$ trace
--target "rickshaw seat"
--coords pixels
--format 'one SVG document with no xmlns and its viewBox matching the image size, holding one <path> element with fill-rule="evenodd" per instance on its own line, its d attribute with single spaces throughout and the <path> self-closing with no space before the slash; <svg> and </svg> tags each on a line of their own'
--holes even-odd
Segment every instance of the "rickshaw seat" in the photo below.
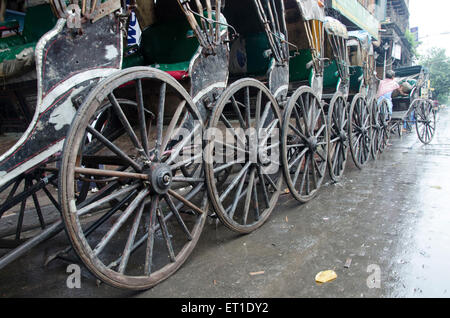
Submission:
<svg viewBox="0 0 450 318">
<path fill-rule="evenodd" d="M 358 92 L 360 88 L 361 81 L 363 77 L 363 68 L 359 66 L 351 66 L 350 69 L 350 90 L 353 92 Z"/>
<path fill-rule="evenodd" d="M 336 87 L 338 83 L 339 79 L 339 74 L 336 62 L 335 60 L 332 60 L 330 64 L 324 69 L 323 86 L 325 88 L 329 88 Z"/>
<path fill-rule="evenodd" d="M 245 37 L 246 44 L 247 64 L 247 75 L 258 76 L 264 76 L 267 72 L 269 67 L 270 59 L 264 56 L 264 52 L 270 48 L 266 33 L 262 32 L 260 33 L 250 34 Z"/>
<path fill-rule="evenodd" d="M 20 27 L 20 25 L 18 21 L 16 20 L 11 20 L 7 21 L 0 23 L 0 32 L 9 31 L 18 31 Z"/>
<path fill-rule="evenodd" d="M 189 75 L 189 68 L 190 62 L 193 56 L 198 49 L 199 45 L 197 38 L 191 34 L 191 29 L 186 20 L 180 20 L 178 21 L 169 21 L 152 25 L 143 31 L 141 40 L 140 51 L 144 58 L 145 64 L 166 71 L 178 80 L 182 79 Z"/>
<path fill-rule="evenodd" d="M 290 81 L 295 82 L 309 80 L 311 73 L 312 69 L 305 66 L 312 60 L 312 55 L 309 49 L 299 50 L 299 55 L 296 56 L 290 59 L 289 64 Z M 290 56 L 294 56 L 294 52 L 291 52 Z"/>
<path fill-rule="evenodd" d="M 15 68 L 14 66 L 14 72 L 12 72 L 11 63 L 16 63 L 14 62 L 22 57 L 21 53 L 29 54 L 29 48 L 34 49 L 39 38 L 54 27 L 56 22 L 56 18 L 53 13 L 49 4 L 44 4 L 28 8 L 25 16 L 23 33 L 6 37 L 0 39 L 0 67 L 2 75 L 5 76 L 15 75 L 18 71 L 20 60 Z"/>
</svg>

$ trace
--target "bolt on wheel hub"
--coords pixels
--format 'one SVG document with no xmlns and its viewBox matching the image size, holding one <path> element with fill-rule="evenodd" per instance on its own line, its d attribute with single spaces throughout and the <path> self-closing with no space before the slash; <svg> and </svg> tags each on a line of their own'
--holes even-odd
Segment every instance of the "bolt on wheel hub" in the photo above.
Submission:
<svg viewBox="0 0 450 318">
<path fill-rule="evenodd" d="M 316 152 L 317 146 L 317 139 L 316 137 L 312 137 L 308 139 L 308 146 L 310 150 L 314 152 L 315 150 Z"/>
<path fill-rule="evenodd" d="M 340 139 L 344 142 L 347 141 L 347 133 L 343 130 L 341 130 L 339 134 Z"/>
<path fill-rule="evenodd" d="M 159 194 L 164 194 L 169 190 L 172 183 L 172 173 L 170 168 L 167 164 L 157 163 L 156 164 L 152 164 L 150 168 L 147 172 L 149 179 L 149 184 L 152 192 Z"/>
</svg>

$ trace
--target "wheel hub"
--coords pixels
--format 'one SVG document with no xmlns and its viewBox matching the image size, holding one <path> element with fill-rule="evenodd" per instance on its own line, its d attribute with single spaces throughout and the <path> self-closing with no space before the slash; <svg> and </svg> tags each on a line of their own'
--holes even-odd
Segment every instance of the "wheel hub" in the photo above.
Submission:
<svg viewBox="0 0 450 318">
<path fill-rule="evenodd" d="M 341 141 L 345 142 L 347 139 L 347 132 L 346 134 L 345 130 L 341 130 L 339 134 L 339 136 L 341 140 Z"/>
<path fill-rule="evenodd" d="M 365 136 L 368 134 L 368 129 L 366 127 L 362 127 L 361 130 L 361 134 Z"/>
<path fill-rule="evenodd" d="M 315 137 L 310 137 L 308 140 L 308 146 L 311 151 L 315 152 L 317 148 L 317 138 Z"/>
<path fill-rule="evenodd" d="M 165 194 L 170 188 L 172 181 L 172 173 L 170 168 L 167 164 L 157 163 L 156 164 L 152 164 L 150 168 L 146 172 L 149 177 L 149 185 L 153 193 L 161 194 Z"/>
</svg>

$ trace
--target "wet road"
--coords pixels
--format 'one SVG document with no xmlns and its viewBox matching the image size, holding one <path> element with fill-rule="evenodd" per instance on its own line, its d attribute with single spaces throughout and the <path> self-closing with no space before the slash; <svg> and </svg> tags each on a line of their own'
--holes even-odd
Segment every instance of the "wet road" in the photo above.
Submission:
<svg viewBox="0 0 450 318">
<path fill-rule="evenodd" d="M 357 170 L 350 161 L 343 181 L 338 184 L 326 183 L 316 199 L 302 206 L 288 195 L 282 195 L 278 205 L 268 222 L 259 230 L 247 236 L 240 236 L 230 232 L 213 220 L 206 225 L 199 243 L 190 258 L 176 274 L 151 290 L 139 294 L 114 289 L 104 285 L 97 286 L 96 280 L 83 268 L 81 289 L 70 289 L 66 287 L 68 263 L 58 260 L 44 268 L 43 263 L 46 257 L 68 243 L 63 233 L 35 249 L 27 255 L 0 271 L 0 297 L 33 296 L 68 297 L 72 296 L 199 297 L 450 297 L 450 291 L 450 141 L 450 112 L 446 110 L 440 113 L 438 132 L 433 142 L 427 146 L 421 145 L 414 132 L 399 139 L 395 136 L 389 150 L 377 161 L 370 161 L 363 171 Z M 339 277 L 332 282 L 321 285 L 315 284 L 314 277 L 319 271 L 333 269 Z M 352 262 L 348 268 L 343 267 L 349 258 Z M 264 271 L 259 276 L 249 274 Z"/>
</svg>

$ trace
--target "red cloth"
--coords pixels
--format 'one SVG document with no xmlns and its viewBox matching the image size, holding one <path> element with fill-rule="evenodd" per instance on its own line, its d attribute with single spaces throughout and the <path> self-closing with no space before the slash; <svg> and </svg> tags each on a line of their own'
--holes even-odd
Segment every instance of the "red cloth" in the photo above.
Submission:
<svg viewBox="0 0 450 318">
<path fill-rule="evenodd" d="M 177 80 L 181 80 L 189 76 L 188 72 L 186 71 L 167 71 L 168 75 L 169 74 Z"/>
</svg>

